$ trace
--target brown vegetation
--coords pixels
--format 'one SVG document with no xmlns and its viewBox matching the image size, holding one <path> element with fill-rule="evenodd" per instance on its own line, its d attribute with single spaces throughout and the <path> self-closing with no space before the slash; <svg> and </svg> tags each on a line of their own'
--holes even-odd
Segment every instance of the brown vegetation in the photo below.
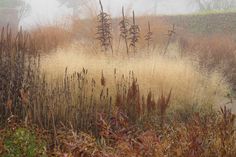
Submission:
<svg viewBox="0 0 236 157">
<path fill-rule="evenodd" d="M 9 27 L 3 28 L 0 35 L 0 155 L 7 155 L 11 152 L 10 148 L 16 148 L 25 153 L 21 153 L 26 157 L 29 141 L 39 150 L 32 152 L 38 156 L 45 155 L 52 156 L 83 157 L 121 157 L 125 156 L 136 157 L 161 157 L 165 156 L 194 157 L 210 156 L 231 157 L 236 156 L 235 115 L 225 107 L 218 112 L 217 103 L 221 103 L 222 99 L 231 94 L 231 88 L 223 75 L 227 76 L 228 81 L 233 84 L 235 80 L 236 61 L 235 52 L 236 47 L 234 40 L 226 36 L 221 37 L 215 36 L 206 37 L 200 36 L 183 36 L 178 35 L 178 28 L 174 27 L 168 32 L 169 25 L 162 23 L 158 26 L 149 22 L 147 27 L 147 21 L 137 21 L 133 12 L 133 23 L 129 27 L 123 10 L 123 18 L 120 22 L 120 32 L 112 35 L 111 19 L 104 11 L 100 0 L 101 11 L 98 17 L 97 35 L 101 45 L 102 50 L 113 52 L 113 46 L 117 46 L 115 41 L 120 37 L 125 41 L 125 48 L 119 45 L 113 56 L 95 49 L 96 55 L 92 55 L 87 52 L 96 41 L 96 32 L 86 30 L 87 25 L 85 21 L 81 22 L 80 29 L 85 30 L 84 38 L 78 39 L 74 33 L 75 29 L 67 29 L 56 26 L 42 27 L 27 33 L 21 30 L 14 36 Z M 180 52 L 176 48 L 174 57 L 167 53 L 169 46 L 175 46 L 177 40 Z M 129 51 L 132 46 L 135 56 L 131 56 Z M 57 53 L 63 60 L 57 62 Z M 24 140 L 26 134 L 34 140 L 28 139 Z M 70 48 L 65 48 L 71 41 Z M 163 57 L 163 47 L 166 55 Z M 73 55 L 74 51 L 80 54 Z M 148 28 L 143 32 L 142 28 Z M 59 47 L 64 48 L 55 51 Z M 60 51 L 64 52 L 60 56 Z M 94 22 L 91 26 L 95 26 Z"/>
<path fill-rule="evenodd" d="M 214 36 L 202 37 L 203 36 L 197 37 L 184 37 L 180 38 L 179 43 L 181 51 L 184 55 L 193 56 L 199 60 L 199 64 L 203 67 L 209 69 L 207 70 L 212 70 L 217 69 L 221 71 L 235 87 L 236 83 L 235 81 L 236 79 L 236 45 L 235 40 L 228 36 L 220 35 L 212 35 Z"/>
<path fill-rule="evenodd" d="M 33 29 L 30 33 L 32 38 L 36 44 L 38 49 L 41 49 L 41 53 L 48 52 L 57 48 L 64 47 L 66 47 L 70 43 L 72 42 L 75 35 L 71 33 L 73 32 L 67 29 L 69 28 L 64 28 L 60 26 L 40 26 L 40 27 Z"/>
</svg>

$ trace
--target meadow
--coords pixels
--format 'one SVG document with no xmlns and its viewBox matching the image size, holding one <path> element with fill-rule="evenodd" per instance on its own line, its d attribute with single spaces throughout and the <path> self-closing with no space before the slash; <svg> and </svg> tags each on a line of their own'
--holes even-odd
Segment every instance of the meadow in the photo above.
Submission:
<svg viewBox="0 0 236 157">
<path fill-rule="evenodd" d="M 38 156 L 93 157 L 161 157 L 165 156 L 190 157 L 234 157 L 236 153 L 235 115 L 229 107 L 235 102 L 236 74 L 236 51 L 235 32 L 227 33 L 204 33 L 176 24 L 162 18 L 150 17 L 136 17 L 134 12 L 132 17 L 126 17 L 124 9 L 122 18 L 113 19 L 101 8 L 100 15 L 89 20 L 75 19 L 71 27 L 63 27 L 58 25 L 42 26 L 28 32 L 21 29 L 16 33 L 8 26 L 2 28 L 0 38 L 0 155 L 5 157 Z M 200 15 L 214 20 L 215 15 Z M 233 25 L 228 21 L 227 26 Z"/>
</svg>

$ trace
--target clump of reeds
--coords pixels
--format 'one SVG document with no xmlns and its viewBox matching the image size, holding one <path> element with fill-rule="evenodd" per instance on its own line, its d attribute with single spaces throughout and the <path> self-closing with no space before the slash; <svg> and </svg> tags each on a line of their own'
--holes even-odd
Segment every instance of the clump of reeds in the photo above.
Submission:
<svg viewBox="0 0 236 157">
<path fill-rule="evenodd" d="M 15 35 L 12 34 L 11 28 L 8 26 L 2 28 L 1 34 L 0 45 L 0 69 L 1 67 L 0 76 L 0 103 L 5 105 L 0 105 L 1 111 L 0 115 L 1 119 L 1 123 L 7 118 L 11 115 L 18 115 L 21 119 L 27 115 L 28 101 L 28 97 L 27 93 L 30 87 L 31 89 L 35 85 L 35 81 L 38 77 L 39 64 L 39 57 L 37 54 L 37 50 L 30 37 L 30 35 L 20 29 L 20 31 Z"/>
<path fill-rule="evenodd" d="M 112 32 L 111 34 L 112 28 L 111 18 L 110 15 L 108 13 L 104 12 L 103 7 L 101 0 L 99 0 L 99 3 L 101 8 L 100 13 L 97 17 L 98 21 L 97 31 L 96 35 L 97 33 L 97 38 L 100 42 L 100 44 L 103 50 L 106 51 L 110 48 L 113 54 L 112 37 Z"/>
</svg>

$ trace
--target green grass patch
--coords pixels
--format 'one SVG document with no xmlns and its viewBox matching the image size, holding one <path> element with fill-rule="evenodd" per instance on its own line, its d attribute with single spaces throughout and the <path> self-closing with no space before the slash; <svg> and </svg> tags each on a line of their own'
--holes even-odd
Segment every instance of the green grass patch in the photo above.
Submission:
<svg viewBox="0 0 236 157">
<path fill-rule="evenodd" d="M 34 157 L 38 156 L 42 157 L 46 157 L 46 143 L 42 140 L 37 138 L 35 134 L 29 130 L 25 128 L 18 128 L 15 130 L 8 130 L 7 129 L 5 138 L 3 142 L 5 152 L 3 155 L 3 157 L 23 157 L 21 156 L 30 157 Z"/>
</svg>

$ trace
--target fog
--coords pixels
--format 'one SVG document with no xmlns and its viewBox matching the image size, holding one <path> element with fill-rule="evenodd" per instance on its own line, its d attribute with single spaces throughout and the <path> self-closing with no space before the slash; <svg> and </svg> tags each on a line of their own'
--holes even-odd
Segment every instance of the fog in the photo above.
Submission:
<svg viewBox="0 0 236 157">
<path fill-rule="evenodd" d="M 58 19 L 67 14 L 70 14 L 70 11 L 65 6 L 61 6 L 56 0 L 24 0 L 30 5 L 30 9 L 26 15 L 25 14 L 20 24 L 24 26 L 24 27 L 28 27 L 41 24 L 44 23 L 49 23 L 54 21 Z"/>
<path fill-rule="evenodd" d="M 124 6 L 129 12 L 130 14 L 132 10 L 136 10 L 135 11 L 137 15 L 150 14 L 155 14 L 159 15 L 166 14 L 182 14 L 191 13 L 197 10 L 190 4 L 188 0 L 103 0 L 104 9 L 108 12 L 114 17 L 120 16 L 121 7 Z M 59 19 L 64 16 L 72 14 L 72 10 L 61 4 L 56 0 L 24 0 L 29 4 L 31 9 L 28 14 L 23 17 L 21 24 L 27 27 L 28 26 L 51 22 Z M 92 0 L 88 7 L 93 11 L 98 9 L 98 0 Z M 79 15 L 82 17 L 86 17 L 87 12 L 86 7 L 80 9 Z"/>
<path fill-rule="evenodd" d="M 195 11 L 194 7 L 190 5 L 189 1 L 187 0 L 113 0 L 115 1 L 108 0 L 104 0 L 104 3 L 107 9 L 108 10 L 115 16 L 120 15 L 120 9 L 122 5 L 123 5 L 130 8 L 130 9 L 134 10 L 139 14 L 182 14 L 191 13 Z"/>
</svg>

